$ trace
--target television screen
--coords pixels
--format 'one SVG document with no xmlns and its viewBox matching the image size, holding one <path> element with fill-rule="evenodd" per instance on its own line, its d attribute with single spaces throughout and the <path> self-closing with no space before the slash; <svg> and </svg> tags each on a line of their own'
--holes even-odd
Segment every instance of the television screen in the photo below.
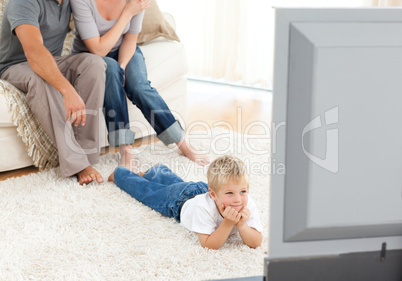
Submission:
<svg viewBox="0 0 402 281">
<path fill-rule="evenodd" d="M 272 161 L 285 167 L 285 173 L 278 173 L 272 168 L 269 258 L 277 258 L 336 255 L 343 253 L 380 251 L 385 243 L 387 250 L 402 249 L 402 17 L 402 9 L 392 8 L 338 9 L 276 8 L 275 59 L 273 93 Z"/>
</svg>

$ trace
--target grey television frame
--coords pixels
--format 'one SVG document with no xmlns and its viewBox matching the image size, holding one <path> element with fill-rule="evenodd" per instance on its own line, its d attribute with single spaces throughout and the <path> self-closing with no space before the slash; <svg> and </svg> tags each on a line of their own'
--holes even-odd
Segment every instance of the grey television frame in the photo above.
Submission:
<svg viewBox="0 0 402 281">
<path fill-rule="evenodd" d="M 338 265 L 339 272 L 350 270 L 354 280 L 359 280 L 352 261 L 361 261 L 364 266 L 369 266 L 368 276 L 379 277 L 370 270 L 389 272 L 388 280 L 402 280 L 402 108 L 402 81 L 399 77 L 402 73 L 402 8 L 329 8 L 276 8 L 276 27 L 273 105 L 272 154 L 273 164 L 284 163 L 286 174 L 276 174 L 273 166 L 271 181 L 269 255 L 266 261 L 266 278 L 271 271 L 270 281 L 291 279 L 290 272 L 300 280 L 322 280 L 311 278 L 316 274 L 329 280 L 330 265 Z M 308 267 L 309 261 L 316 265 L 322 265 L 318 272 Z M 372 266 L 379 263 L 385 266 Z"/>
</svg>

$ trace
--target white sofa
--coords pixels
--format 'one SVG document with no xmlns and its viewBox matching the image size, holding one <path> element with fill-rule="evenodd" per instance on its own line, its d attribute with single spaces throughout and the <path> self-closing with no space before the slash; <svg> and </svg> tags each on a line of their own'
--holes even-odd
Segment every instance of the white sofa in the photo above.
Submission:
<svg viewBox="0 0 402 281">
<path fill-rule="evenodd" d="M 157 89 L 168 105 L 177 119 L 183 124 L 187 114 L 187 105 L 186 78 L 184 77 L 187 71 L 187 63 L 184 46 L 178 42 L 169 40 L 159 37 L 140 46 L 145 58 L 148 72 L 148 77 L 153 87 Z M 33 163 L 32 159 L 28 154 L 26 147 L 17 133 L 16 127 L 13 123 L 12 117 L 5 99 L 2 93 L 8 89 L 2 85 L 7 85 L 7 81 L 0 86 L 0 172 L 31 166 Z M 150 135 L 155 133 L 138 109 L 128 100 L 130 122 L 132 130 L 136 132 L 136 138 Z M 108 146 L 104 122 L 101 122 L 101 147 Z M 64 54 L 68 53 L 70 49 L 72 35 L 72 31 L 66 40 Z M 175 23 L 171 15 L 164 13 L 165 18 L 174 29 Z M 5 0 L 1 0 L 0 7 L 1 17 Z"/>
</svg>

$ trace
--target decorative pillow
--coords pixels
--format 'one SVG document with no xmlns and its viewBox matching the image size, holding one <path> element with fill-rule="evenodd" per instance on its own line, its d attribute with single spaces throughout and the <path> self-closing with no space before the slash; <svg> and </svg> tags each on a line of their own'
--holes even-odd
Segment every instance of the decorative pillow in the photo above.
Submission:
<svg viewBox="0 0 402 281">
<path fill-rule="evenodd" d="M 142 30 L 139 34 L 137 41 L 138 45 L 149 41 L 161 36 L 165 37 L 166 39 L 180 41 L 175 31 L 164 18 L 155 0 L 151 0 L 149 8 L 145 12 L 142 26 Z"/>
<path fill-rule="evenodd" d="M 71 14 L 69 26 L 69 31 L 74 31 L 75 27 L 73 16 L 72 14 Z"/>
</svg>

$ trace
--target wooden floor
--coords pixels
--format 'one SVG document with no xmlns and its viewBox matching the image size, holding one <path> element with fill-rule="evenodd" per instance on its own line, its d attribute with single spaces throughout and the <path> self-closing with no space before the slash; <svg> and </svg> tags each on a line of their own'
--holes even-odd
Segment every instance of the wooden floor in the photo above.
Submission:
<svg viewBox="0 0 402 281">
<path fill-rule="evenodd" d="M 189 115 L 184 125 L 189 133 L 196 130 L 211 129 L 215 127 L 223 127 L 244 134 L 257 134 L 261 135 L 270 134 L 266 129 L 270 127 L 271 119 L 271 113 L 272 97 L 271 92 L 243 87 L 230 86 L 222 84 L 201 82 L 199 81 L 189 80 L 188 85 L 188 99 Z M 39 171 L 32 166 L 26 168 L 5 172 L 0 172 L 0 182 L 8 178 L 22 176 Z M 133 146 L 139 146 L 150 141 L 150 138 L 136 140 Z M 117 152 L 112 148 L 106 148 L 103 154 Z"/>
</svg>

